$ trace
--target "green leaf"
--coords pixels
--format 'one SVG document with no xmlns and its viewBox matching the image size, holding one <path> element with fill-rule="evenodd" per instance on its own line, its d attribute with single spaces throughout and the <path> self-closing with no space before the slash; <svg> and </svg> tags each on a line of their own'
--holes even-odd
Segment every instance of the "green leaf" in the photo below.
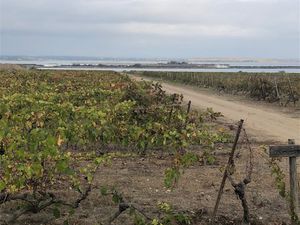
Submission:
<svg viewBox="0 0 300 225">
<path fill-rule="evenodd" d="M 60 218 L 61 214 L 59 209 L 56 207 L 54 208 L 53 209 L 53 215 L 56 219 Z"/>
<path fill-rule="evenodd" d="M 6 188 L 6 183 L 5 185 L 4 181 L 0 181 L 0 192 Z"/>
<path fill-rule="evenodd" d="M 56 167 L 58 171 L 59 172 L 64 173 L 68 170 L 66 169 L 69 169 L 68 164 L 66 161 L 67 160 L 61 160 L 56 163 Z"/>
<path fill-rule="evenodd" d="M 41 175 L 42 169 L 43 169 L 40 163 L 34 163 L 33 165 L 32 163 L 31 169 L 33 174 L 38 176 Z"/>
<path fill-rule="evenodd" d="M 196 163 L 199 159 L 198 155 L 195 154 L 191 152 L 187 152 L 189 153 L 185 153 L 182 157 L 181 160 L 181 164 L 185 167 L 191 166 L 192 165 Z"/>
<path fill-rule="evenodd" d="M 108 188 L 104 186 L 103 185 L 100 189 L 100 191 L 101 195 L 106 196 L 108 193 Z"/>
<path fill-rule="evenodd" d="M 91 183 L 93 179 L 93 175 L 90 173 L 88 173 L 87 176 L 88 183 Z"/>
<path fill-rule="evenodd" d="M 69 216 L 70 216 L 74 215 L 75 211 L 74 208 L 71 208 L 69 211 Z"/>
<path fill-rule="evenodd" d="M 112 197 L 112 201 L 116 204 L 121 203 L 123 200 L 122 196 L 116 191 L 115 190 Z"/>
<path fill-rule="evenodd" d="M 165 176 L 164 183 L 167 188 L 171 188 L 172 187 L 177 183 L 180 176 L 180 172 L 178 168 L 167 168 L 165 171 Z"/>
</svg>

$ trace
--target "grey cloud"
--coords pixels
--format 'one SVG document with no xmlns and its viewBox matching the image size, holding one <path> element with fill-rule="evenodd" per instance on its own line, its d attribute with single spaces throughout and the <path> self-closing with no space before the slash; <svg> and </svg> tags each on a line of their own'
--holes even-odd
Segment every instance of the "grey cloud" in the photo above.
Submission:
<svg viewBox="0 0 300 225">
<path fill-rule="evenodd" d="M 60 45 L 62 51 L 73 53 L 68 47 L 81 42 L 87 43 L 80 49 L 76 50 L 76 54 L 88 54 L 92 46 L 98 46 L 102 49 L 98 55 L 104 53 L 120 52 L 114 48 L 119 47 L 130 54 L 134 51 L 142 55 L 149 51 L 158 56 L 165 54 L 161 51 L 170 50 L 172 44 L 179 50 L 176 56 L 180 57 L 180 54 L 190 55 L 199 54 L 192 49 L 204 49 L 208 46 L 215 56 L 219 54 L 248 54 L 255 55 L 255 51 L 260 55 L 262 45 L 256 43 L 267 43 L 266 47 L 270 55 L 277 51 L 276 57 L 280 57 L 279 44 L 282 50 L 282 57 L 288 57 L 288 51 L 291 57 L 298 57 L 297 49 L 299 45 L 299 0 L 220 0 L 216 1 L 206 0 L 64 0 L 1 0 L 0 8 L 1 48 L 1 54 L 10 54 L 17 51 L 14 42 L 18 42 L 19 50 L 23 49 L 25 54 L 37 51 L 35 46 L 28 44 L 29 40 L 35 40 L 35 44 L 42 43 L 49 43 L 56 46 Z M 40 54 L 50 52 L 50 48 L 40 44 Z M 181 49 L 178 43 L 184 43 L 188 46 L 187 41 L 192 48 Z M 232 50 L 221 46 L 226 43 Z M 158 47 L 158 49 L 150 49 L 150 45 Z M 245 45 L 254 47 L 246 49 Z M 93 50 L 91 54 L 97 55 Z M 234 47 L 233 43 L 240 48 Z M 56 54 L 60 54 L 58 49 Z M 269 46 L 273 46 L 274 50 Z"/>
</svg>

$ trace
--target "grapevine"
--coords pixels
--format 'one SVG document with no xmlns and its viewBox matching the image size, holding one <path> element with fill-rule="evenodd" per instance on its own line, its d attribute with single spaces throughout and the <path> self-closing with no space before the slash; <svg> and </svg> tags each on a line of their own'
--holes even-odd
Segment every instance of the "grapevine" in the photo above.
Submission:
<svg viewBox="0 0 300 225">
<path fill-rule="evenodd" d="M 100 165 L 109 162 L 112 153 L 107 150 L 111 145 L 116 149 L 126 149 L 139 154 L 146 154 L 153 150 L 158 149 L 175 154 L 175 159 L 180 163 L 168 170 L 177 173 L 181 165 L 185 166 L 197 160 L 196 156 L 184 151 L 191 145 L 200 145 L 213 148 L 214 143 L 223 139 L 223 133 L 217 133 L 205 126 L 204 121 L 220 116 L 211 110 L 202 113 L 194 111 L 187 115 L 182 96 L 176 94 L 171 96 L 166 94 L 159 84 L 148 82 L 140 82 L 132 81 L 129 77 L 113 72 L 69 72 L 63 71 L 57 72 L 29 70 L 14 71 L 8 70 L 0 70 L 0 142 L 1 146 L 0 165 L 0 205 L 12 201 L 19 200 L 24 202 L 25 206 L 15 211 L 8 221 L 13 221 L 25 213 L 37 213 L 48 207 L 52 207 L 54 216 L 58 217 L 60 213 L 57 206 L 61 205 L 76 209 L 92 190 L 94 176 Z M 58 197 L 55 192 L 63 184 L 65 189 L 77 193 L 78 198 L 73 202 L 69 202 Z M 175 176 L 170 176 L 167 169 L 166 184 L 171 185 L 179 178 Z"/>
</svg>

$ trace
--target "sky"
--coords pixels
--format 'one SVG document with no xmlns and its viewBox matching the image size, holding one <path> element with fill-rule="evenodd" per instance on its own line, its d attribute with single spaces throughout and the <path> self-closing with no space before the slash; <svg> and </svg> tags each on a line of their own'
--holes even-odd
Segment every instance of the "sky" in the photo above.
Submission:
<svg viewBox="0 0 300 225">
<path fill-rule="evenodd" d="M 296 59 L 300 57 L 300 0 L 0 0 L 0 55 L 57 56 L 82 56 L 126 58 L 186 58 L 209 57 L 235 57 Z"/>
</svg>

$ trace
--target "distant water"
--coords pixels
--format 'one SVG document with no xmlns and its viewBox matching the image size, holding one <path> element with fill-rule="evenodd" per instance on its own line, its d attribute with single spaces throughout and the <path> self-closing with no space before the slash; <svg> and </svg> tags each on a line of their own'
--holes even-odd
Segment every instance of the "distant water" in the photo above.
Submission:
<svg viewBox="0 0 300 225">
<path fill-rule="evenodd" d="M 23 59 L 17 60 L 6 60 L 0 59 L 0 63 L 21 64 L 32 64 L 46 66 L 52 67 L 55 66 L 67 65 L 70 66 L 74 64 L 83 64 L 96 65 L 100 64 L 109 65 L 132 65 L 141 63 L 148 64 L 162 63 L 166 63 L 169 61 L 167 60 L 66 60 L 48 59 L 44 59 L 24 60 Z"/>
<path fill-rule="evenodd" d="M 169 69 L 161 68 L 157 69 L 151 68 L 139 68 L 135 69 L 129 68 L 115 68 L 114 65 L 122 65 L 145 64 L 167 63 L 171 60 L 162 60 L 158 59 L 148 60 L 140 59 L 134 60 L 130 59 L 126 60 L 115 59 L 103 60 L 104 59 L 96 60 L 83 60 L 47 59 L 42 58 L 40 59 L 37 58 L 33 59 L 0 59 L 0 63 L 21 64 L 32 64 L 39 65 L 43 68 L 40 69 L 53 69 L 60 70 L 64 69 L 69 70 L 104 70 L 125 71 L 129 71 L 133 70 L 138 71 L 155 71 L 196 72 L 237 72 L 241 71 L 246 72 L 275 72 L 284 71 L 288 73 L 300 73 L 300 69 L 290 68 L 279 69 L 277 68 L 252 68 L 254 69 L 246 68 L 226 68 L 204 69 L 181 69 L 175 68 Z M 300 60 L 270 60 L 250 61 L 218 60 L 198 60 L 195 59 L 191 60 L 182 60 L 190 63 L 197 64 L 214 64 L 236 66 L 300 66 Z M 91 68 L 69 67 L 74 64 L 87 65 L 96 65 L 100 64 L 107 65 L 111 65 L 111 68 Z M 52 68 L 54 67 L 64 65 L 69 66 L 66 68 Z"/>
<path fill-rule="evenodd" d="M 257 72 L 271 73 L 284 71 L 287 73 L 300 73 L 300 69 L 235 69 L 231 68 L 227 69 L 180 69 L 175 69 L 169 68 L 171 69 L 161 68 L 156 68 L 158 69 L 152 68 L 113 68 L 115 67 L 107 68 L 87 68 L 73 67 L 59 68 L 55 68 L 47 67 L 49 68 L 42 67 L 37 69 L 46 70 L 67 70 L 88 71 L 109 71 L 107 70 L 119 72 L 126 71 L 147 71 L 168 72 L 240 72 L 240 71 L 244 72 L 248 72 L 259 73 Z"/>
</svg>

